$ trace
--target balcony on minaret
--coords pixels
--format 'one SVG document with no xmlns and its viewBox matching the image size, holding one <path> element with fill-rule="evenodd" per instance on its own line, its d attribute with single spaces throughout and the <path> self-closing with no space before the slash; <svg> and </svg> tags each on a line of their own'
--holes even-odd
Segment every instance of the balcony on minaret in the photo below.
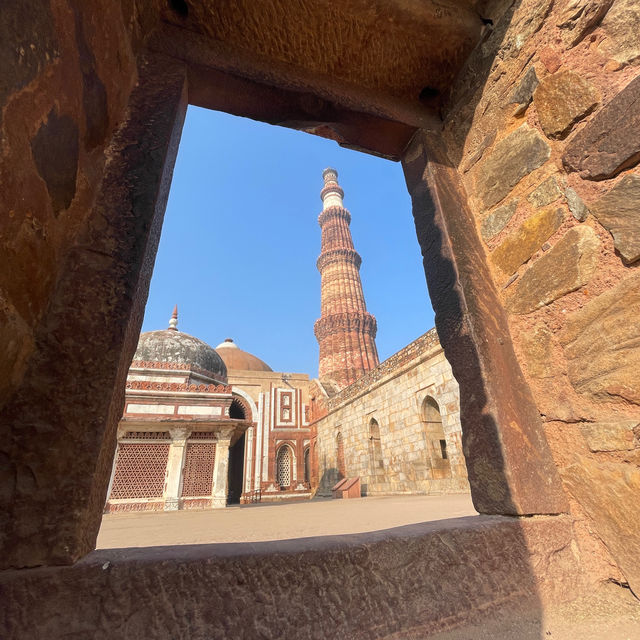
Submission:
<svg viewBox="0 0 640 640">
<path fill-rule="evenodd" d="M 349 225 L 351 218 L 349 211 L 343 205 L 344 192 L 338 182 L 338 171 L 332 168 L 328 168 L 323 171 L 324 186 L 321 191 L 323 209 L 318 219 L 321 229 L 321 252 L 316 264 L 321 274 L 321 317 L 316 323 L 314 329 L 320 348 L 319 378 L 332 380 L 341 388 L 348 386 L 378 364 L 378 359 L 375 338 L 377 328 L 374 316 L 367 312 L 359 271 L 361 259 L 354 247 Z"/>
</svg>

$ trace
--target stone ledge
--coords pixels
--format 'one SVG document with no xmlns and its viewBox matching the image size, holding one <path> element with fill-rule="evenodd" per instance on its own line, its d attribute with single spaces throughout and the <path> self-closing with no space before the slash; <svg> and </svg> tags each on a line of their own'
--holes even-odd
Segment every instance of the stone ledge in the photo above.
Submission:
<svg viewBox="0 0 640 640">
<path fill-rule="evenodd" d="M 503 607 L 541 607 L 541 600 L 567 601 L 579 596 L 585 581 L 572 548 L 571 518 L 562 516 L 519 519 L 497 516 L 472 516 L 361 534 L 256 543 L 198 545 L 95 551 L 73 566 L 10 571 L 0 574 L 0 636 L 25 639 L 70 637 L 113 638 L 134 637 L 157 638 L 312 638 L 341 637 L 369 639 L 409 631 L 423 635 L 469 623 L 481 612 L 499 611 Z"/>
</svg>

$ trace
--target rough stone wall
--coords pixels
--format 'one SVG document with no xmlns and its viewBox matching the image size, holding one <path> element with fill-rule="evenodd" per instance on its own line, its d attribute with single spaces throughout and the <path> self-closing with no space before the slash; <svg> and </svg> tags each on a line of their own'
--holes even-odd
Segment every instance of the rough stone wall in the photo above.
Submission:
<svg viewBox="0 0 640 640">
<path fill-rule="evenodd" d="M 540 413 L 548 443 L 569 496 L 578 534 L 587 556 L 597 557 L 600 543 L 586 534 L 593 531 L 615 558 L 636 593 L 640 588 L 640 538 L 638 534 L 640 470 L 640 342 L 637 335 L 640 312 L 640 137 L 640 5 L 632 0 L 543 0 L 494 3 L 493 28 L 471 56 L 450 97 L 445 127 L 449 159 L 461 176 L 499 295 L 506 309 L 515 351 Z"/>
<path fill-rule="evenodd" d="M 466 469 L 462 453 L 458 387 L 438 340 L 435 330 L 431 330 L 397 353 L 338 394 L 327 400 L 328 414 L 316 422 L 317 437 L 316 453 L 319 470 L 319 494 L 327 494 L 340 475 L 336 442 L 337 434 L 341 433 L 344 446 L 345 475 L 359 476 L 366 494 L 431 493 L 467 491 Z M 439 405 L 448 458 L 443 461 L 439 448 L 439 438 L 430 439 L 422 408 L 426 397 L 432 397 Z M 380 454 L 376 454 L 375 445 L 370 433 L 370 423 L 373 418 L 379 426 Z"/>
<path fill-rule="evenodd" d="M 152 268 L 147 251 L 158 239 L 159 227 L 151 222 L 161 202 L 164 161 L 185 81 L 165 65 L 161 101 L 135 85 L 148 64 L 140 56 L 142 35 L 154 20 L 150 7 L 140 9 L 132 2 L 112 3 L 93 0 L 86 2 L 11 2 L 3 4 L 1 42 L 0 125 L 0 248 L 5 266 L 0 277 L 0 427 L 2 435 L 0 521 L 3 564 L 15 566 L 69 562 L 93 548 L 115 443 L 115 427 L 122 407 L 124 381 L 139 329 L 146 297 L 145 280 Z M 69 441 L 87 456 L 78 456 Z M 142 113 L 145 106 L 155 117 Z"/>
<path fill-rule="evenodd" d="M 0 184 L 2 188 L 1 210 L 3 267 L 0 277 L 0 350 L 3 354 L 0 373 L 0 406 L 4 403 L 20 383 L 34 349 L 35 331 L 45 312 L 66 252 L 72 244 L 96 195 L 98 183 L 94 178 L 102 172 L 105 162 L 104 149 L 114 128 L 122 118 L 136 77 L 135 53 L 131 35 L 135 28 L 133 17 L 116 4 L 100 1 L 64 3 L 9 0 L 3 6 L 0 66 Z M 110 13 L 108 22 L 99 18 L 106 12 Z"/>
</svg>

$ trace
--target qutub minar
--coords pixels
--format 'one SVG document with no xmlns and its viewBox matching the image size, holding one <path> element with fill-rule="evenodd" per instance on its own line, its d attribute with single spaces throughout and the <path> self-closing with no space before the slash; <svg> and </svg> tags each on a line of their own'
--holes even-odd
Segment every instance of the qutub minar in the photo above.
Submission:
<svg viewBox="0 0 640 640">
<path fill-rule="evenodd" d="M 320 255 L 316 264 L 321 274 L 321 318 L 315 323 L 314 332 L 319 344 L 319 379 L 332 379 L 340 389 L 350 385 L 379 364 L 379 360 L 375 340 L 377 328 L 375 317 L 367 311 L 359 271 L 362 259 L 354 248 L 349 226 L 351 218 L 349 211 L 343 206 L 344 193 L 338 182 L 338 172 L 331 167 L 323 171 L 324 187 L 321 192 L 323 210 L 318 219 L 322 230 Z"/>
<path fill-rule="evenodd" d="M 341 477 L 360 477 L 365 494 L 418 493 L 464 491 L 468 488 L 461 448 L 457 387 L 433 329 L 380 365 L 375 342 L 377 320 L 367 311 L 359 272 L 361 258 L 355 250 L 349 228 L 350 214 L 345 207 L 336 169 L 328 168 L 323 173 L 321 225 L 321 252 L 316 264 L 321 274 L 321 316 L 314 326 L 320 349 L 318 380 L 310 380 L 308 375 L 275 371 L 259 358 L 240 349 L 229 337 L 215 348 L 178 329 L 177 307 L 167 329 L 142 333 L 128 376 L 124 414 L 118 427 L 118 445 L 106 507 L 108 512 L 220 508 L 228 504 L 289 499 L 308 499 L 317 493 L 326 494 Z"/>
</svg>

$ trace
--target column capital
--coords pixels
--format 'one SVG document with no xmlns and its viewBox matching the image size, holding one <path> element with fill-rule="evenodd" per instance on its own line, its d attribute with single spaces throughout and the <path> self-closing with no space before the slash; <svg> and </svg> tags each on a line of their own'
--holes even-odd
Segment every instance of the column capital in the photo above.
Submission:
<svg viewBox="0 0 640 640">
<path fill-rule="evenodd" d="M 191 433 L 191 430 L 185 427 L 174 427 L 169 429 L 173 444 L 180 445 L 184 445 Z"/>
</svg>

